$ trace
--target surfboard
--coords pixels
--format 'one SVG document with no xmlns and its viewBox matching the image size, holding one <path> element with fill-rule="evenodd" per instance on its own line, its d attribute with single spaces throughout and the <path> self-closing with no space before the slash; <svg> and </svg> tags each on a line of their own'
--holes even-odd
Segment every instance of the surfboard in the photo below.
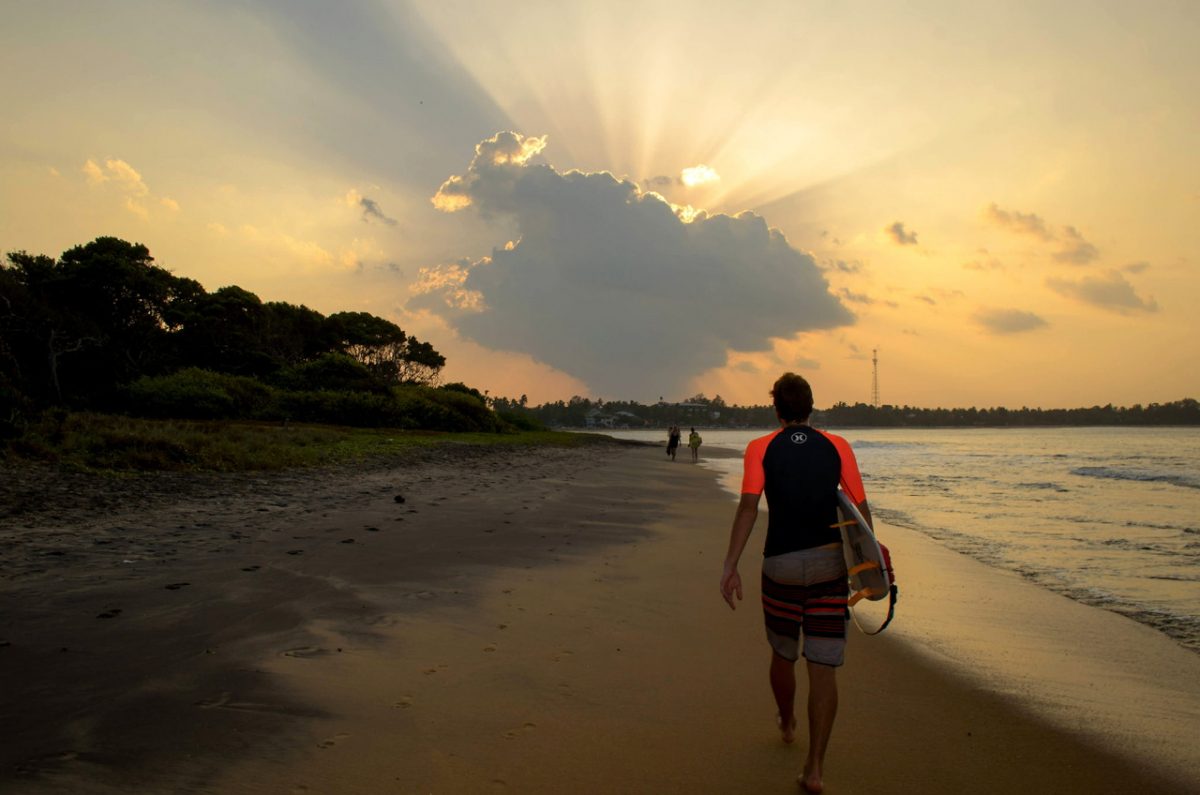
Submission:
<svg viewBox="0 0 1200 795">
<path fill-rule="evenodd" d="M 843 554 L 846 563 L 851 592 L 847 602 L 851 608 L 863 599 L 877 601 L 894 596 L 893 585 L 889 577 L 888 562 L 869 524 L 848 495 L 839 488 L 837 492 L 839 503 L 839 520 L 837 524 L 843 539 Z M 888 618 L 878 630 L 870 633 L 855 621 L 859 628 L 868 634 L 875 634 L 883 629 L 891 619 L 892 610 L 889 604 Z"/>
</svg>

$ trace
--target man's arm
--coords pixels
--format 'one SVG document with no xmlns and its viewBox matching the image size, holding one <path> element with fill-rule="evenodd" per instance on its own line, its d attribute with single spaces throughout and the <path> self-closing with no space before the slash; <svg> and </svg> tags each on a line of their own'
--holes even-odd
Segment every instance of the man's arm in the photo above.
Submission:
<svg viewBox="0 0 1200 795">
<path fill-rule="evenodd" d="M 756 520 L 760 495 L 753 493 L 742 493 L 732 525 L 729 544 L 720 585 L 722 596 L 732 609 L 736 609 L 734 594 L 739 601 L 743 599 L 742 583 L 737 567 Z"/>
</svg>

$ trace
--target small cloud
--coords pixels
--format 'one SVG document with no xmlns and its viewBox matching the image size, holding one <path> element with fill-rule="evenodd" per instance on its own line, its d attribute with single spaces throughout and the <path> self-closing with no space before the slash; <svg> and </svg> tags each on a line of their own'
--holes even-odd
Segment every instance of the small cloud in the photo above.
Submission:
<svg viewBox="0 0 1200 795">
<path fill-rule="evenodd" d="M 125 161 L 117 159 L 110 159 L 105 162 L 108 179 L 112 180 L 134 195 L 143 196 L 150 192 L 139 173 Z"/>
<path fill-rule="evenodd" d="M 217 222 L 211 222 L 206 225 L 208 231 L 215 236 L 221 238 L 228 237 L 229 231 L 225 225 Z"/>
<path fill-rule="evenodd" d="M 916 299 L 924 302 L 932 306 L 936 306 L 938 302 L 931 297 L 926 295 L 917 295 Z"/>
<path fill-rule="evenodd" d="M 173 212 L 177 212 L 180 210 L 180 206 L 178 202 L 168 197 L 162 197 L 159 201 L 162 206 Z"/>
<path fill-rule="evenodd" d="M 840 297 L 845 301 L 867 305 L 872 305 L 877 302 L 864 293 L 856 293 L 846 288 L 842 288 L 839 292 Z"/>
<path fill-rule="evenodd" d="M 100 166 L 89 158 L 82 167 L 81 170 L 85 176 L 89 184 L 94 186 L 104 183 L 107 178 Z"/>
<path fill-rule="evenodd" d="M 106 159 L 103 166 L 88 158 L 81 168 L 88 184 L 93 188 L 99 188 L 106 185 L 113 187 L 125 195 L 124 207 L 130 212 L 144 219 L 149 217 L 149 210 L 141 200 L 150 197 L 150 191 L 139 172 L 125 161 L 118 159 Z M 167 209 L 178 210 L 178 204 L 169 199 L 159 199 Z"/>
<path fill-rule="evenodd" d="M 974 314 L 973 319 L 981 326 L 992 333 L 1001 334 L 1012 334 L 1030 331 L 1049 325 L 1043 318 L 1031 312 L 1017 309 L 981 309 Z"/>
<path fill-rule="evenodd" d="M 124 204 L 125 207 L 128 211 L 142 219 L 147 219 L 149 215 L 147 208 L 132 197 L 126 197 Z"/>
<path fill-rule="evenodd" d="M 1123 269 L 1126 273 L 1137 274 L 1147 271 L 1151 266 L 1150 263 L 1145 261 L 1140 261 L 1126 265 Z"/>
<path fill-rule="evenodd" d="M 915 245 L 918 243 L 917 233 L 906 229 L 904 223 L 896 221 L 884 230 L 893 240 L 897 244 L 902 246 Z"/>
<path fill-rule="evenodd" d="M 1090 276 L 1077 280 L 1051 278 L 1046 280 L 1047 286 L 1060 294 L 1100 308 L 1125 314 L 1136 312 L 1158 312 L 1158 303 L 1153 299 L 1144 299 L 1137 295 L 1131 283 L 1121 274 L 1114 270 L 1100 276 Z"/>
<path fill-rule="evenodd" d="M 1046 241 L 1054 240 L 1054 236 L 1041 217 L 1033 213 L 1023 213 L 1019 211 L 1009 211 L 1001 209 L 996 203 L 992 203 L 984 212 L 984 217 L 997 225 L 1015 232 L 1033 236 Z"/>
<path fill-rule="evenodd" d="M 980 271 L 1004 270 L 1005 266 L 999 259 L 991 255 L 987 248 L 982 248 L 977 251 L 979 256 L 975 259 L 963 264 L 964 269 Z"/>
<path fill-rule="evenodd" d="M 713 182 L 719 181 L 720 177 L 718 173 L 710 167 L 704 164 L 700 164 L 682 170 L 680 178 L 682 184 L 688 187 L 693 187 Z"/>
<path fill-rule="evenodd" d="M 364 196 L 359 199 L 359 206 L 363 209 L 362 218 L 364 222 L 368 222 L 373 218 L 389 226 L 396 226 L 397 220 L 386 215 L 380 208 L 376 201 Z"/>
<path fill-rule="evenodd" d="M 647 179 L 644 181 L 647 188 L 667 188 L 679 184 L 676 178 L 664 175 L 658 175 Z"/>
<path fill-rule="evenodd" d="M 1049 243 L 1057 243 L 1060 247 L 1050 255 L 1057 262 L 1080 265 L 1086 265 L 1099 258 L 1099 250 L 1091 243 L 1073 226 L 1063 226 L 1060 233 L 1053 232 L 1043 219 L 1037 214 L 1003 210 L 993 202 L 984 212 L 984 217 L 999 226 L 1013 232 L 1034 237 Z"/>
<path fill-rule="evenodd" d="M 1053 258 L 1057 261 L 1066 263 L 1083 265 L 1092 262 L 1100 256 L 1096 247 L 1085 239 L 1074 226 L 1065 226 L 1063 232 L 1063 240 L 1064 248 L 1053 254 Z"/>
<path fill-rule="evenodd" d="M 837 259 L 826 261 L 822 266 L 824 270 L 833 270 L 844 273 L 857 273 L 861 271 L 864 266 L 862 262 L 857 260 L 851 261 Z"/>
<path fill-rule="evenodd" d="M 48 168 L 48 173 L 52 176 L 57 178 L 61 176 L 61 175 L 58 169 L 52 166 Z"/>
</svg>

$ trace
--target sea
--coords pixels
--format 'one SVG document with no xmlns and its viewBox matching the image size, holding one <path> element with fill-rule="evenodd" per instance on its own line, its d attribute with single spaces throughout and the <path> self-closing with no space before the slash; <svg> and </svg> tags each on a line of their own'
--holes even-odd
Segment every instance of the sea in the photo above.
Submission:
<svg viewBox="0 0 1200 795">
<path fill-rule="evenodd" d="M 882 522 L 914 530 L 987 565 L 1017 573 L 1031 583 L 1089 605 L 1118 613 L 1162 632 L 1187 649 L 1200 655 L 1200 427 L 1154 428 L 1090 427 L 1082 428 L 926 429 L 828 429 L 848 439 L 856 453 L 873 514 Z M 701 464 L 720 473 L 722 486 L 735 496 L 740 490 L 741 453 L 749 441 L 769 430 L 702 429 Z M 666 443 L 666 429 L 604 431 L 619 438 Z M 704 456 L 715 447 L 736 452 L 740 457 Z M 689 451 L 682 447 L 677 461 L 687 464 Z"/>
</svg>

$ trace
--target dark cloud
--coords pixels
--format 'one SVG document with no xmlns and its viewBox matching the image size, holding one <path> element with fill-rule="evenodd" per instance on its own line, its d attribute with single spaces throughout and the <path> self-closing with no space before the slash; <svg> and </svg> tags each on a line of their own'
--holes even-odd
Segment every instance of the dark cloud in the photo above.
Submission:
<svg viewBox="0 0 1200 795">
<path fill-rule="evenodd" d="M 360 199 L 359 204 L 363 210 L 362 217 L 364 222 L 368 222 L 373 218 L 390 226 L 395 226 L 397 223 L 396 219 L 387 216 L 380 208 L 377 202 L 365 196 Z"/>
<path fill-rule="evenodd" d="M 1100 256 L 1096 247 L 1085 239 L 1073 226 L 1065 226 L 1060 239 L 1063 247 L 1052 255 L 1056 261 L 1072 264 L 1085 265 L 1095 260 Z"/>
<path fill-rule="evenodd" d="M 1124 271 L 1129 273 L 1138 274 L 1144 272 L 1150 268 L 1150 263 L 1143 261 L 1131 263 L 1122 268 Z"/>
<path fill-rule="evenodd" d="M 848 302 L 869 305 L 876 303 L 874 299 L 864 293 L 857 293 L 845 288 L 838 291 L 838 295 L 844 300 Z"/>
<path fill-rule="evenodd" d="M 1043 219 L 1034 213 L 1023 213 L 1019 211 L 1009 211 L 1001 209 L 996 203 L 992 203 L 984 212 L 985 217 L 997 225 L 1015 232 L 1033 236 L 1048 241 L 1054 240 L 1054 236 Z"/>
<path fill-rule="evenodd" d="M 863 263 L 857 260 L 853 261 L 849 261 L 839 259 L 827 261 L 823 266 L 824 270 L 834 270 L 845 273 L 857 273 L 863 269 Z"/>
<path fill-rule="evenodd" d="M 897 244 L 902 246 L 909 245 L 916 245 L 918 241 L 917 233 L 906 229 L 904 223 L 897 221 L 884 229 Z"/>
<path fill-rule="evenodd" d="M 1057 244 L 1058 248 L 1051 255 L 1055 261 L 1069 264 L 1086 265 L 1099 258 L 1099 250 L 1092 244 L 1073 226 L 1063 226 L 1060 232 L 1055 233 L 1040 216 L 1035 214 L 1003 210 L 993 202 L 984 212 L 984 216 L 996 225 L 1016 233 L 1035 237 L 1045 242 Z"/>
<path fill-rule="evenodd" d="M 998 334 L 1009 334 L 1020 333 L 1035 330 L 1049 325 L 1043 318 L 1031 312 L 1017 309 L 981 309 L 975 313 L 974 320 L 988 331 Z"/>
<path fill-rule="evenodd" d="M 736 216 L 699 214 L 688 224 L 666 201 L 608 173 L 560 172 L 535 160 L 546 141 L 513 133 L 500 133 L 480 144 L 466 173 L 447 179 L 432 201 L 443 210 L 465 209 L 514 219 L 520 239 L 481 259 L 425 269 L 409 306 L 438 312 L 464 336 L 489 347 L 523 352 L 581 379 L 601 393 L 629 397 L 678 393 L 696 374 L 725 363 L 727 351 L 769 350 L 772 338 L 852 323 L 854 315 L 833 295 L 812 257 L 793 248 L 782 234 L 751 212 Z"/>
<path fill-rule="evenodd" d="M 1088 276 L 1078 280 L 1073 280 L 1053 278 L 1047 279 L 1047 286 L 1060 294 L 1100 308 L 1125 314 L 1137 312 L 1158 312 L 1158 304 L 1153 298 L 1145 299 L 1137 295 L 1132 285 L 1123 275 L 1116 271 L 1110 271 L 1101 276 Z"/>
</svg>

